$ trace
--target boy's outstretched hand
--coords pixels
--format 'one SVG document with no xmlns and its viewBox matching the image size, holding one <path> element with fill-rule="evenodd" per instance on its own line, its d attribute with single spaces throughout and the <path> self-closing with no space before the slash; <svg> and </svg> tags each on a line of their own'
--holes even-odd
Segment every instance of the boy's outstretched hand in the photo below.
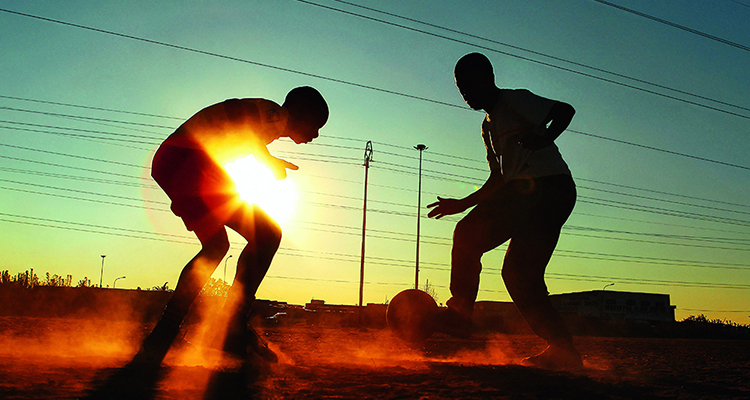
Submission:
<svg viewBox="0 0 750 400">
<path fill-rule="evenodd" d="M 293 170 L 297 170 L 300 168 L 298 166 L 282 159 L 276 158 L 271 156 L 269 161 L 267 165 L 274 175 L 277 180 L 281 180 L 286 178 L 287 174 L 287 169 Z"/>
<path fill-rule="evenodd" d="M 428 213 L 428 217 L 433 218 L 439 219 L 444 216 L 449 215 L 460 213 L 466 210 L 467 208 L 461 200 L 446 198 L 442 198 L 438 196 L 438 201 L 431 204 L 427 205 L 427 208 L 435 208 Z"/>
</svg>

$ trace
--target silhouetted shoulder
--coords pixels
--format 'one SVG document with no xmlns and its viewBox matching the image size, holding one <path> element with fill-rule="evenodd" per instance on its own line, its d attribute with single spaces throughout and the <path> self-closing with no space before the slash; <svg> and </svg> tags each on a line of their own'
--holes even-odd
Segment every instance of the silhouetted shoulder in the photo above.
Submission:
<svg viewBox="0 0 750 400">
<path fill-rule="evenodd" d="M 528 121 L 535 125 L 540 124 L 547 116 L 555 101 L 535 94 L 527 89 L 501 89 L 501 95 L 503 100 L 515 113 L 519 114 Z"/>
<path fill-rule="evenodd" d="M 227 120 L 238 123 L 247 121 L 248 122 L 253 121 L 256 123 L 260 123 L 260 113 L 256 101 L 247 101 L 250 100 L 257 100 L 255 99 L 248 99 L 242 100 L 234 98 L 225 100 L 222 104 Z"/>
</svg>

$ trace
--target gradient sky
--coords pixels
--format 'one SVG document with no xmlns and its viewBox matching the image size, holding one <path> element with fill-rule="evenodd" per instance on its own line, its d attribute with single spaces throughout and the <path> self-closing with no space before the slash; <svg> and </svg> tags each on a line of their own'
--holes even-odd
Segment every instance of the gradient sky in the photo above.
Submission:
<svg viewBox="0 0 750 400">
<path fill-rule="evenodd" d="M 547 270 L 550 293 L 603 289 L 670 294 L 679 318 L 698 314 L 750 323 L 750 175 L 748 51 L 594 1 L 448 1 L 352 2 L 392 14 L 388 15 L 330 0 L 311 2 L 393 23 L 388 24 L 293 0 L 245 1 L 166 2 L 4 1 L 0 8 L 226 56 L 231 60 L 0 11 L 0 167 L 0 269 L 74 276 L 74 284 L 86 276 L 98 285 L 102 254 L 106 254 L 103 284 L 127 288 L 175 285 L 182 267 L 200 247 L 166 205 L 167 198 L 149 178 L 150 159 L 159 143 L 184 120 L 205 106 L 234 97 L 264 97 L 281 103 L 288 89 L 307 84 L 319 89 L 330 104 L 331 116 L 315 143 L 298 146 L 285 139 L 271 145 L 270 152 L 301 166 L 289 175 L 299 194 L 297 206 L 284 228 L 283 244 L 257 296 L 301 305 L 314 298 L 345 305 L 358 302 L 365 143 L 373 141 L 374 156 L 369 172 L 365 301 L 381 303 L 414 284 L 414 267 L 419 153 L 412 146 L 424 142 L 422 206 L 440 196 L 463 197 L 488 176 L 479 129 L 483 115 L 466 107 L 453 83 L 452 70 L 458 57 L 479 50 L 492 59 L 500 87 L 527 88 L 540 95 L 572 104 L 578 111 L 569 129 L 557 142 L 579 185 L 579 201 Z M 737 1 L 665 1 L 654 3 L 614 0 L 619 5 L 745 46 L 750 45 L 750 7 Z M 429 279 L 442 302 L 448 300 L 450 236 L 458 215 L 440 221 L 421 219 L 420 285 Z M 479 300 L 509 300 L 499 274 L 505 246 L 485 255 Z M 226 278 L 231 279 L 243 240 L 234 234 Z M 452 32 L 400 19 L 396 15 L 449 28 Z M 119 110 L 127 113 L 76 107 L 72 105 Z M 213 277 L 223 278 L 223 262 Z"/>
</svg>

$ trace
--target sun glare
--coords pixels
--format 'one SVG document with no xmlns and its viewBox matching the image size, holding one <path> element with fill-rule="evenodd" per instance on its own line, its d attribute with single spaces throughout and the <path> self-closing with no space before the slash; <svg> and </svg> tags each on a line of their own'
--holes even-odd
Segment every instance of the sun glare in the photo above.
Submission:
<svg viewBox="0 0 750 400">
<path fill-rule="evenodd" d="M 270 169 L 250 155 L 225 164 L 224 168 L 234 181 L 241 199 L 251 204 L 256 204 L 265 211 L 280 224 L 286 221 L 292 214 L 296 200 L 296 194 L 293 183 L 289 178 L 281 180 L 276 180 Z"/>
</svg>

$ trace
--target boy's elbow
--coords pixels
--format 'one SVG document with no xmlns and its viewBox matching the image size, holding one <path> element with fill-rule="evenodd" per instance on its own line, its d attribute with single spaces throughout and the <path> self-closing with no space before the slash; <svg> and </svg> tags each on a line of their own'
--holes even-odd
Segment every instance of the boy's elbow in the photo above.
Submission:
<svg viewBox="0 0 750 400">
<path fill-rule="evenodd" d="M 559 109 L 559 113 L 561 117 L 567 119 L 572 120 L 572 119 L 576 112 L 575 108 L 571 105 L 567 103 L 562 102 L 558 102 L 557 105 Z"/>
</svg>

